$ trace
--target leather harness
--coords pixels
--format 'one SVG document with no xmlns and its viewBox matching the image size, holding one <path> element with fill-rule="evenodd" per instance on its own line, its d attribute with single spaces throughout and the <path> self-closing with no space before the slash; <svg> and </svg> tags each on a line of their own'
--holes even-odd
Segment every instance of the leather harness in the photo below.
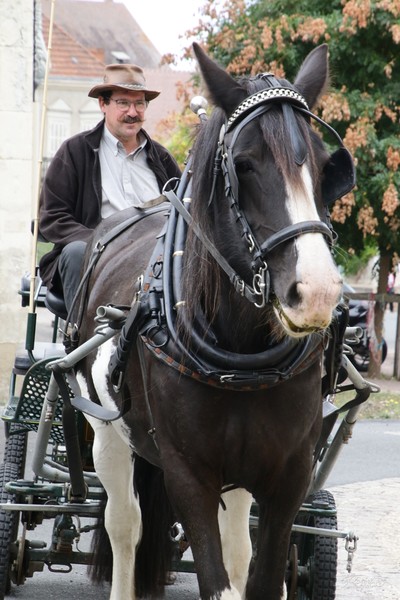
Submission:
<svg viewBox="0 0 400 600">
<path fill-rule="evenodd" d="M 319 221 L 307 221 L 289 226 L 274 234 L 261 244 L 257 242 L 238 203 L 238 184 L 231 151 L 240 132 L 249 122 L 263 114 L 278 103 L 282 108 L 297 162 L 302 165 L 306 157 L 306 148 L 294 116 L 294 110 L 300 111 L 313 118 L 333 132 L 346 156 L 341 164 L 342 171 L 336 179 L 342 179 L 341 194 L 348 192 L 354 185 L 354 172 L 352 161 L 346 162 L 348 153 L 337 133 L 326 123 L 309 111 L 307 103 L 299 93 L 289 88 L 282 88 L 271 74 L 262 74 L 269 87 L 245 99 L 221 128 L 214 169 L 214 181 L 209 202 L 213 201 L 216 180 L 221 171 L 225 182 L 225 192 L 241 226 L 253 257 L 252 264 L 254 274 L 252 286 L 243 281 L 192 219 L 185 205 L 190 189 L 190 162 L 186 168 L 176 192 L 168 184 L 162 192 L 171 204 L 166 231 L 160 235 L 144 277 L 144 282 L 131 309 L 123 323 L 116 350 L 110 361 L 109 368 L 110 379 L 117 393 L 121 388 L 130 348 L 140 338 L 152 354 L 181 373 L 207 384 L 233 390 L 262 389 L 270 387 L 299 373 L 321 357 L 324 343 L 321 333 L 311 334 L 305 338 L 297 339 L 286 337 L 280 342 L 270 346 L 260 353 L 251 355 L 241 355 L 219 348 L 214 336 L 204 334 L 208 327 L 194 324 L 191 332 L 192 350 L 187 349 L 176 330 L 176 311 L 180 303 L 180 280 L 182 260 L 179 248 L 183 248 L 188 223 L 228 277 L 236 290 L 260 309 L 270 301 L 269 273 L 266 258 L 271 251 L 281 244 L 305 233 L 316 232 L 323 234 L 331 244 L 334 238 L 330 224 Z M 111 241 L 126 227 L 122 225 L 114 235 L 113 231 L 108 234 L 107 241 Z M 233 131 L 229 147 L 226 142 L 226 134 Z M 124 406 L 119 417 L 130 408 Z M 104 247 L 102 242 L 94 251 Z"/>
</svg>

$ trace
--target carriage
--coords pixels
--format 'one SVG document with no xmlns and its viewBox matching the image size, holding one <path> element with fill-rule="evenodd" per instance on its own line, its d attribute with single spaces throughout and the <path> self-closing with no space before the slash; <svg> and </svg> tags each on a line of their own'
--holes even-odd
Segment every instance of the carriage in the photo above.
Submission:
<svg viewBox="0 0 400 600">
<path fill-rule="evenodd" d="M 361 333 L 348 326 L 348 309 L 337 301 L 340 285 L 330 253 L 334 238 L 327 216 L 327 206 L 354 186 L 353 164 L 337 133 L 310 111 L 326 82 L 326 47 L 322 46 L 308 56 L 293 87 L 269 74 L 250 79 L 250 88 L 237 84 L 195 45 L 195 52 L 204 78 L 220 112 L 209 119 L 180 181 L 167 184 L 160 204 L 142 210 L 130 209 L 105 221 L 95 233 L 83 277 L 79 334 L 69 330 L 63 302 L 37 283 L 36 301 L 54 314 L 55 331 L 65 318 L 64 342 L 36 343 L 30 326 L 25 351 L 16 354 L 8 403 L 2 416 L 7 432 L 0 481 L 0 598 L 4 596 L 12 582 L 19 585 L 46 565 L 51 571 L 68 572 L 74 564 L 91 564 L 95 580 L 107 576 L 112 582 L 111 599 L 131 599 L 141 594 L 155 594 L 169 569 L 197 572 L 201 598 L 249 598 L 333 600 L 335 595 L 338 538 L 345 540 L 350 566 L 357 539 L 353 532 L 338 531 L 334 497 L 323 487 L 343 444 L 350 436 L 361 406 L 376 389 L 364 380 L 349 361 L 347 341 Z M 97 560 L 97 551 L 81 552 L 73 549 L 82 534 L 93 533 L 102 550 L 112 547 L 113 568 Z M 328 157 L 310 128 L 310 118 L 331 130 L 340 148 Z M 55 520 L 50 543 L 28 540 L 27 534 L 48 518 Z M 31 478 L 25 478 L 27 434 L 35 431 Z M 255 191 L 272 196 L 273 203 L 259 207 L 250 203 Z M 107 542 L 94 520 L 104 516 L 104 492 L 107 497 Z M 129 282 L 115 281 L 128 261 L 132 267 Z M 135 553 L 140 538 L 153 540 L 137 557 L 135 584 Z M 341 391 L 353 390 L 353 399 L 337 404 Z M 330 276 L 329 286 L 317 281 L 323 297 L 316 294 L 315 280 Z M 324 174 L 313 187 L 312 179 L 324 163 Z M 203 197 L 204 203 L 189 209 L 191 198 Z M 320 206 L 310 206 L 310 194 L 321 197 Z M 259 318 L 272 339 L 266 344 Z M 189 545 L 195 560 L 187 560 L 184 551 Z M 283 155 L 282 144 L 296 167 Z M 259 139 L 258 154 L 251 145 Z M 273 151 L 263 149 L 267 139 Z M 207 181 L 197 175 L 204 169 Z M 268 167 L 260 172 L 259 161 Z M 243 245 L 245 257 L 237 250 Z"/>
</svg>

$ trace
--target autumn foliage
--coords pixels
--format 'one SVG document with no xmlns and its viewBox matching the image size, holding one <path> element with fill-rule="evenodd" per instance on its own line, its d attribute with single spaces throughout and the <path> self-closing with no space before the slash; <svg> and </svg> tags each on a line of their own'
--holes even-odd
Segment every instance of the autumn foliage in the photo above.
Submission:
<svg viewBox="0 0 400 600">
<path fill-rule="evenodd" d="M 329 45 L 332 80 L 331 88 L 322 100 L 318 112 L 320 116 L 337 129 L 354 157 L 357 168 L 357 187 L 353 192 L 337 202 L 332 209 L 332 217 L 339 235 L 342 258 L 362 252 L 365 247 L 374 247 L 377 252 L 396 258 L 400 251 L 398 231 L 400 224 L 399 194 L 400 174 L 400 147 L 399 128 L 400 104 L 400 0 L 383 0 L 376 2 L 369 0 L 272 0 L 268 1 L 222 0 L 210 0 L 204 4 L 198 26 L 187 34 L 188 38 L 203 42 L 209 53 L 234 76 L 270 71 L 289 80 L 293 78 L 300 64 L 310 50 L 317 45 L 325 42 Z"/>
</svg>

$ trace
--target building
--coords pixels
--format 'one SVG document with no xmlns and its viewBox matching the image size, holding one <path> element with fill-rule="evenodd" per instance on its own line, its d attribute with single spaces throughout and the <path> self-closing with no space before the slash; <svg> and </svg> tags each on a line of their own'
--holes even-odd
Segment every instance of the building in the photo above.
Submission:
<svg viewBox="0 0 400 600">
<path fill-rule="evenodd" d="M 14 360 L 16 345 L 24 342 L 27 314 L 27 308 L 22 308 L 18 294 L 21 277 L 35 266 L 30 221 L 36 217 L 38 193 L 43 163 L 47 163 L 65 138 L 96 123 L 100 117 L 97 102 L 87 97 L 88 90 L 102 79 L 104 63 L 121 61 L 138 63 L 144 68 L 149 85 L 162 91 L 161 95 L 149 105 L 146 130 L 156 138 L 157 125 L 168 113 L 180 108 L 175 95 L 176 82 L 189 80 L 191 73 L 180 73 L 160 64 L 162 58 L 124 5 L 110 0 L 92 2 L 73 0 L 56 0 L 54 4 L 55 25 L 52 34 L 51 62 L 45 94 L 44 79 L 50 10 L 50 0 L 0 0 L 0 70 L 2 97 L 0 108 L 0 174 L 1 182 L 0 205 L 0 286 L 1 292 L 0 315 L 0 403 L 7 400 L 11 368 Z"/>
<path fill-rule="evenodd" d="M 101 81 L 105 64 L 124 62 L 138 64 L 144 69 L 147 82 L 149 86 L 162 92 L 150 105 L 146 113 L 145 130 L 157 139 L 157 126 L 168 114 L 182 108 L 176 96 L 176 85 L 190 81 L 191 73 L 175 71 L 166 65 L 162 66 L 162 57 L 153 44 L 140 28 L 136 21 L 124 4 L 108 0 L 101 1 L 75 0 L 56 0 L 54 14 L 54 23 L 51 56 L 51 67 L 48 81 L 47 98 L 47 133 L 44 148 L 44 163 L 46 164 L 64 139 L 80 131 L 90 128 L 98 122 L 101 116 L 97 100 L 88 98 L 87 93 L 91 86 Z M 47 47 L 51 0 L 42 0 L 43 20 L 43 37 Z M 42 92 L 42 85 L 38 85 L 37 93 L 38 99 Z"/>
</svg>

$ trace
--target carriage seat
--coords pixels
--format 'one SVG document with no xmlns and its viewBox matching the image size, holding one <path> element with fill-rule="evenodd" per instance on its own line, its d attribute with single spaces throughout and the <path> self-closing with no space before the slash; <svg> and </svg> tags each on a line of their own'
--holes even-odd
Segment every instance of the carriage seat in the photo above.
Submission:
<svg viewBox="0 0 400 600">
<path fill-rule="evenodd" d="M 61 319 L 66 320 L 67 314 L 62 291 L 54 288 L 50 290 L 45 286 L 39 276 L 36 276 L 36 287 L 35 296 L 36 306 L 41 307 L 45 307 L 53 314 Z M 30 289 L 30 273 L 25 273 L 21 279 L 21 286 L 19 292 L 21 296 L 21 304 L 24 308 L 29 305 Z"/>
<path fill-rule="evenodd" d="M 44 299 L 44 303 L 47 309 L 52 313 L 61 319 L 66 321 L 67 315 L 67 311 L 62 293 L 62 292 L 57 289 L 51 289 L 53 290 L 46 289 L 46 293 Z"/>
</svg>

